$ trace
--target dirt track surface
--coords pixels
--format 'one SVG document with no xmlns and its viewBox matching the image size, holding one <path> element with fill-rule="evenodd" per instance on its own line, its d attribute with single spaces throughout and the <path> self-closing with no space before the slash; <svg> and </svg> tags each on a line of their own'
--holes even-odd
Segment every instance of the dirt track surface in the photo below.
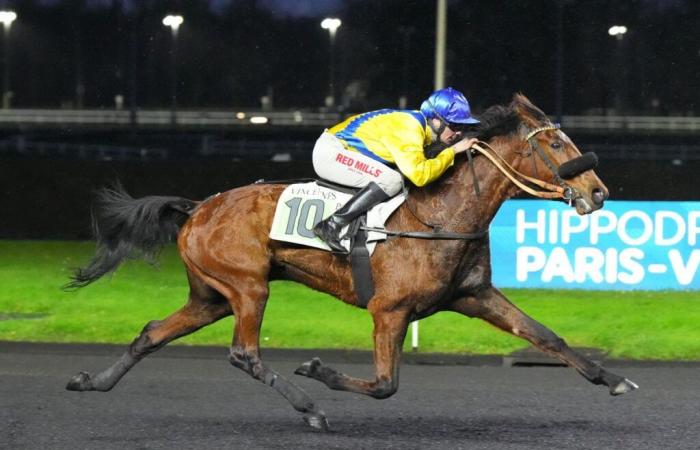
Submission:
<svg viewBox="0 0 700 450">
<path fill-rule="evenodd" d="M 318 382 L 291 374 L 300 362 L 277 354 L 267 363 L 307 391 L 327 413 L 332 431 L 325 433 L 312 430 L 278 393 L 232 367 L 227 361 L 225 352 L 167 352 L 149 357 L 136 366 L 110 393 L 65 391 L 66 381 L 81 369 L 94 373 L 112 363 L 119 353 L 114 347 L 71 351 L 71 347 L 51 348 L 3 345 L 0 354 L 0 448 L 15 449 L 295 449 L 561 449 L 697 449 L 700 444 L 700 368 L 696 365 L 629 365 L 611 370 L 638 383 L 641 389 L 623 397 L 611 397 L 604 387 L 591 385 L 571 369 L 558 367 L 531 367 L 403 365 L 399 393 L 386 400 L 376 400 L 354 394 L 332 391 Z M 368 377 L 373 373 L 370 364 L 339 362 L 328 364 L 350 375 Z"/>
</svg>

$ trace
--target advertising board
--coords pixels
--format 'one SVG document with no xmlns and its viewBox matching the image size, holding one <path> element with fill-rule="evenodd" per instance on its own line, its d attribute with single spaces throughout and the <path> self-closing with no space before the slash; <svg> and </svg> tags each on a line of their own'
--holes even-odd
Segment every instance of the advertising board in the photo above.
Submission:
<svg viewBox="0 0 700 450">
<path fill-rule="evenodd" d="M 502 206 L 491 225 L 491 251 L 494 284 L 499 287 L 551 288 L 611 290 L 700 290 L 700 246 L 700 202 L 612 201 L 607 201 L 604 208 L 589 215 L 579 216 L 574 209 L 563 203 L 538 200 L 509 200 Z"/>
</svg>

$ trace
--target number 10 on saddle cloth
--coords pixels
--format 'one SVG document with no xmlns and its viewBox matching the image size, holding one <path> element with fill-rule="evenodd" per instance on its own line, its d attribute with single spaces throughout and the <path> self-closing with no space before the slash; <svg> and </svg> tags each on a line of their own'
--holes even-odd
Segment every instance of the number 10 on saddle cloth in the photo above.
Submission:
<svg viewBox="0 0 700 450">
<path fill-rule="evenodd" d="M 303 245 L 325 250 L 331 249 L 313 233 L 313 226 L 330 215 L 345 204 L 353 195 L 311 182 L 307 183 L 289 185 L 283 192 L 278 201 L 270 232 L 270 238 L 281 241 Z M 389 217 L 405 200 L 405 195 L 401 194 L 385 202 L 380 204 L 371 209 L 367 214 L 366 223 L 368 227 L 383 228 L 385 222 Z M 368 232 L 367 247 L 371 255 L 377 242 L 387 239 L 383 232 Z M 349 250 L 349 239 L 343 239 L 341 243 Z M 344 229 L 341 234 L 346 233 L 348 229 Z"/>
</svg>

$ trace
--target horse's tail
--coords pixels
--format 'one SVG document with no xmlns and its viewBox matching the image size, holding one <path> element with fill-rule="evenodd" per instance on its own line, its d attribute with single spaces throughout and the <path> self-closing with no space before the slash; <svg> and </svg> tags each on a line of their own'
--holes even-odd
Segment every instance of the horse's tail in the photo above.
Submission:
<svg viewBox="0 0 700 450">
<path fill-rule="evenodd" d="M 121 185 L 118 184 L 111 188 L 105 188 L 97 193 L 97 210 L 93 214 L 93 233 L 97 241 L 96 253 L 86 267 L 76 269 L 69 283 L 64 288 L 71 289 L 83 287 L 112 272 L 127 258 L 132 259 L 142 258 L 153 263 L 162 247 L 176 238 L 180 228 L 191 214 L 198 202 L 178 197 L 151 196 L 135 199 L 125 192 Z"/>
</svg>

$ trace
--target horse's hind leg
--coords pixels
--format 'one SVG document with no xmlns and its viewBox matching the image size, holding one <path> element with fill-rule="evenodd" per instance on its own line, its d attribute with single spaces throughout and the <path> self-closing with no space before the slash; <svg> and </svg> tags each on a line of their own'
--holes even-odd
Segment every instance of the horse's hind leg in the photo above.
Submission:
<svg viewBox="0 0 700 450">
<path fill-rule="evenodd" d="M 136 363 L 149 354 L 159 349 L 173 340 L 191 333 L 226 316 L 233 314 L 231 308 L 226 299 L 193 275 L 188 273 L 190 284 L 190 293 L 188 302 L 185 306 L 162 321 L 151 321 L 143 329 L 140 335 L 135 339 L 117 362 L 105 370 L 93 376 L 85 372 L 81 372 L 73 377 L 66 386 L 67 390 L 80 391 L 107 391 L 113 388 L 117 383 Z"/>
<path fill-rule="evenodd" d="M 599 365 L 571 349 L 560 337 L 544 326 L 531 318 L 510 302 L 506 298 L 497 288 L 490 288 L 475 297 L 464 298 L 456 300 L 449 308 L 454 311 L 459 312 L 471 317 L 478 317 L 507 332 L 529 341 L 539 349 L 559 359 L 568 365 L 573 367 L 588 380 L 595 384 L 603 384 L 609 387 L 610 395 L 620 395 L 635 390 L 638 386 L 630 380 L 607 371 Z"/>
<path fill-rule="evenodd" d="M 325 414 L 303 390 L 275 371 L 267 367 L 261 360 L 259 348 L 259 335 L 268 294 L 267 286 L 260 282 L 260 288 L 255 287 L 246 289 L 240 287 L 232 292 L 231 297 L 236 318 L 236 323 L 233 341 L 230 351 L 229 360 L 232 365 L 244 371 L 256 379 L 273 388 L 289 401 L 292 406 L 303 415 L 303 419 L 311 426 L 318 429 L 327 430 L 328 424 Z"/>
<path fill-rule="evenodd" d="M 315 358 L 301 365 L 295 373 L 315 379 L 324 383 L 331 389 L 348 391 L 368 395 L 378 399 L 388 398 L 397 391 L 399 383 L 399 369 L 402 346 L 407 329 L 407 315 L 404 311 L 374 312 L 374 346 L 375 380 L 366 380 L 348 376 L 322 364 L 319 358 Z"/>
</svg>

